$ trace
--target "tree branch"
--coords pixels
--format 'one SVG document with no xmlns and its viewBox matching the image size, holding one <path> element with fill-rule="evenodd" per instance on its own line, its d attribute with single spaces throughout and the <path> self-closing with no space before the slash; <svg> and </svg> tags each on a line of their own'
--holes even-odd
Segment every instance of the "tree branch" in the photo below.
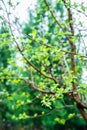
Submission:
<svg viewBox="0 0 87 130">
<path fill-rule="evenodd" d="M 42 93 L 49 94 L 55 94 L 56 92 L 45 90 L 40 90 L 37 85 L 34 84 L 34 81 L 30 80 L 28 80 L 24 78 L 20 77 L 22 78 L 16 77 L 0 77 L 0 80 L 5 80 L 3 79 L 10 80 L 21 80 L 27 83 L 27 85 L 30 85 L 33 89 Z"/>
</svg>

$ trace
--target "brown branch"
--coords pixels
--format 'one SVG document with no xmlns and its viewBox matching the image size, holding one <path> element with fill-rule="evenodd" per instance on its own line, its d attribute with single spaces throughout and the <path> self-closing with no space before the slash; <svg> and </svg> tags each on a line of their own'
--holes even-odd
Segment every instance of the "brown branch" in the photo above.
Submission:
<svg viewBox="0 0 87 130">
<path fill-rule="evenodd" d="M 18 43 L 15 38 L 13 32 L 11 31 L 13 38 L 14 42 L 15 42 L 20 53 L 28 64 L 28 65 L 32 66 L 35 70 L 46 78 L 48 78 L 52 80 L 56 83 L 57 83 L 56 79 L 53 77 L 49 76 L 45 74 L 33 64 L 27 59 L 27 56 L 26 58 L 22 51 L 19 45 L 18 44 Z"/>
<path fill-rule="evenodd" d="M 44 2 L 46 5 L 51 14 L 53 18 L 60 28 L 62 28 L 61 24 L 60 23 L 56 18 L 52 10 L 51 10 L 49 5 L 46 0 L 44 0 Z"/>
<path fill-rule="evenodd" d="M 28 65 L 32 66 L 35 70 L 46 78 L 48 78 L 52 80 L 56 83 L 57 83 L 56 79 L 53 77 L 49 76 L 45 74 L 33 64 L 31 63 L 23 53 L 17 41 L 16 40 L 14 35 L 13 32 L 10 21 L 9 15 L 5 4 L 3 0 L 2 1 L 4 6 L 6 10 L 7 15 L 9 23 L 8 22 L 10 29 L 11 33 L 14 41 L 20 53 L 28 64 Z"/>
<path fill-rule="evenodd" d="M 31 84 L 31 80 L 29 83 L 29 80 L 25 80 L 25 79 L 23 80 L 35 90 L 42 93 L 47 94 L 55 94 L 55 92 L 50 91 L 46 90 L 42 90 L 38 88 L 39 87 L 32 82 Z"/>
<path fill-rule="evenodd" d="M 84 108 L 87 109 L 87 105 L 84 104 L 79 98 L 78 94 L 74 94 L 73 92 L 72 98 L 73 101 L 74 99 L 77 104 L 77 106 L 81 114 L 86 122 L 87 122 L 87 115 L 85 111 L 84 112 Z M 73 73 L 76 77 L 75 63 L 75 58 L 73 53 L 77 52 L 76 51 L 76 48 L 74 43 L 71 41 L 69 41 L 70 43 L 71 48 L 71 52 L 73 52 L 71 55 L 71 68 L 73 72 Z M 74 34 L 74 29 L 72 21 L 73 20 L 71 11 L 70 7 L 67 7 L 67 5 L 66 0 L 61 0 L 63 1 L 68 13 L 68 17 L 69 25 L 72 35 L 73 38 Z M 72 84 L 73 88 L 73 91 L 74 93 L 77 89 L 77 85 L 73 80 Z"/>
<path fill-rule="evenodd" d="M 76 53 L 76 47 L 75 47 L 75 44 L 71 40 L 69 42 L 70 43 L 70 47 L 71 47 L 71 69 L 75 77 L 76 76 L 76 70 L 75 70 L 75 57 L 74 56 L 75 53 Z M 70 7 L 67 7 L 67 3 L 66 3 L 66 0 L 62 0 L 64 4 L 64 5 L 66 8 L 67 9 L 67 13 L 68 13 L 68 22 L 69 22 L 69 27 L 70 27 L 70 30 L 72 34 L 72 38 L 74 36 L 74 27 L 73 26 L 72 20 L 74 19 L 72 18 L 72 13 L 71 13 L 71 10 Z M 74 81 L 72 82 L 73 92 L 76 91 L 77 87 L 76 83 Z M 78 99 L 78 95 L 77 94 L 75 95 L 76 99 Z M 74 95 L 73 96 L 74 96 Z M 74 98 L 74 97 L 73 98 Z"/>
<path fill-rule="evenodd" d="M 75 64 L 75 59 L 74 55 L 76 52 L 76 48 L 74 43 L 70 40 L 69 42 L 71 47 L 71 68 L 74 75 L 76 75 Z M 71 10 L 69 6 L 67 9 L 67 5 L 66 0 L 62 0 L 67 10 L 68 16 L 68 20 L 71 33 L 72 33 L 72 38 L 74 35 L 74 29 L 72 21 L 73 20 Z M 73 90 L 74 92 L 76 89 L 76 83 L 74 82 L 72 82 Z"/>
<path fill-rule="evenodd" d="M 64 54 L 75 54 L 73 55 L 78 56 L 78 54 L 77 52 L 73 52 L 61 49 L 58 50 L 66 53 Z M 54 48 L 55 49 L 57 47 L 47 44 L 48 43 L 43 43 L 41 40 L 39 43 L 44 46 L 48 48 Z M 35 42 L 36 42 L 35 38 L 34 40 L 29 34 L 28 37 L 28 38 Z M 81 55 L 79 55 L 80 58 L 87 58 L 87 56 Z"/>
<path fill-rule="evenodd" d="M 25 57 L 25 56 L 20 48 L 20 47 L 17 42 L 15 38 L 13 32 L 12 34 L 14 41 L 16 44 L 19 51 L 25 60 L 28 64 L 28 65 L 32 66 L 35 70 L 46 78 L 48 78 L 52 80 L 56 83 L 57 83 L 56 79 L 53 77 L 49 76 L 45 74 L 33 64 L 26 58 L 28 57 Z"/>
<path fill-rule="evenodd" d="M 53 12 L 50 8 L 50 7 L 46 0 L 44 0 L 45 3 L 48 8 L 48 10 L 49 10 L 51 15 L 55 21 L 56 24 L 57 22 L 57 25 L 61 28 L 64 33 L 65 33 L 65 29 L 66 28 L 67 31 L 68 29 L 68 27 L 67 29 L 65 25 L 65 28 L 62 27 L 61 23 L 60 25 L 61 21 L 58 21 L 56 18 L 56 17 Z M 65 34 L 65 37 L 71 42 L 72 42 L 71 37 L 70 35 Z"/>
<path fill-rule="evenodd" d="M 26 78 L 20 77 L 22 78 L 16 77 L 0 77 L 0 80 L 5 80 L 3 79 L 10 80 L 21 80 L 27 83 L 27 85 L 30 85 L 33 89 L 42 93 L 49 94 L 55 94 L 56 92 L 45 90 L 40 90 L 37 85 L 34 84 L 34 81 L 25 79 Z"/>
<path fill-rule="evenodd" d="M 82 107 L 80 108 L 84 108 L 87 109 L 87 104 L 84 103 L 79 99 L 78 94 L 74 94 L 73 91 L 73 90 L 72 90 L 68 92 L 64 94 L 64 95 L 68 97 L 72 100 L 74 100 L 77 104 L 78 105 Z M 76 91 L 74 91 L 74 92 L 75 92 Z"/>
<path fill-rule="evenodd" d="M 71 50 L 71 68 L 72 70 L 74 75 L 76 75 L 75 64 L 75 59 L 74 54 L 76 54 L 75 51 L 76 53 L 76 48 L 73 42 L 70 42 Z M 73 23 L 71 21 L 73 20 L 71 10 L 68 6 L 67 10 L 68 14 L 68 19 L 70 27 L 70 28 L 72 35 L 73 37 L 74 35 L 74 30 Z M 74 97 L 73 98 L 77 103 L 78 104 L 84 108 L 87 108 L 87 105 L 86 105 L 80 101 L 80 100 L 77 94 L 72 96 Z M 72 82 L 73 90 L 74 91 L 76 91 L 77 87 L 76 83 L 74 81 Z M 66 2 L 67 1 L 63 0 L 65 5 L 66 8 Z M 83 57 L 82 55 L 81 57 Z"/>
<path fill-rule="evenodd" d="M 84 110 L 84 108 L 77 104 L 77 106 L 79 110 L 86 122 L 87 122 L 87 114 Z"/>
<path fill-rule="evenodd" d="M 38 86 L 34 84 L 34 81 L 33 76 L 31 71 L 31 80 L 28 80 L 22 77 L 21 78 L 17 77 L 0 77 L 0 80 L 5 80 L 3 79 L 10 80 L 21 80 L 25 82 L 26 83 L 28 83 L 26 84 L 31 86 L 29 87 L 31 87 L 35 90 L 42 93 L 47 94 L 56 94 L 56 92 L 46 90 L 42 90 L 38 88 Z M 78 106 L 82 106 L 83 108 L 87 108 L 87 106 L 84 102 L 83 104 L 79 99 L 76 98 L 76 100 L 74 96 L 74 100 L 80 105 Z M 72 100 L 73 98 L 73 92 L 72 91 L 65 94 L 64 92 L 64 95 L 70 97 Z"/>
<path fill-rule="evenodd" d="M 40 90 L 34 83 L 34 79 L 33 74 L 31 69 L 30 73 L 31 79 L 32 85 L 31 83 L 32 88 L 33 88 L 38 91 L 46 94 L 55 94 L 55 92 L 43 90 Z"/>
</svg>

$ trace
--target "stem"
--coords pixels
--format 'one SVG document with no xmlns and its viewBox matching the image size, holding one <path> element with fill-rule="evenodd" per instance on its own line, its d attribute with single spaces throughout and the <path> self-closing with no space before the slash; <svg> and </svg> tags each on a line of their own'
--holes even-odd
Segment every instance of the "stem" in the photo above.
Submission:
<svg viewBox="0 0 87 130">
<path fill-rule="evenodd" d="M 87 122 L 87 115 L 85 111 L 84 110 L 85 107 L 87 110 L 87 106 L 83 104 L 79 98 L 78 94 L 73 94 L 73 96 L 72 100 L 76 101 L 77 105 L 77 107 L 79 110 L 85 121 Z M 76 76 L 76 72 L 75 67 L 76 66 L 75 63 L 75 55 L 74 55 L 76 52 L 76 47 L 74 43 L 70 40 L 69 41 L 71 49 L 71 68 L 74 76 Z M 68 14 L 68 19 L 70 30 L 72 34 L 72 38 L 74 35 L 74 29 L 72 21 L 73 20 L 71 11 L 70 7 L 67 7 L 67 5 L 66 0 L 62 0 L 67 10 Z M 75 81 L 72 82 L 73 91 L 74 93 L 77 89 L 77 83 L 76 85 Z"/>
</svg>

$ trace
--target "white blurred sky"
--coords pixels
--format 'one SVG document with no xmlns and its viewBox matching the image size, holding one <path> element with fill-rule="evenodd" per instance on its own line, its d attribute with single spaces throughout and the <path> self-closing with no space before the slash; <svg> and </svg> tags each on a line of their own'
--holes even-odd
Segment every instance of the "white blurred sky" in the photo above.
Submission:
<svg viewBox="0 0 87 130">
<path fill-rule="evenodd" d="M 17 7 L 15 13 L 19 18 L 20 16 L 21 22 L 25 22 L 28 18 L 28 7 L 30 9 L 34 9 L 35 5 L 37 0 L 15 0 L 15 3 L 19 1 L 20 3 Z M 14 3 L 14 0 L 13 1 Z"/>
<path fill-rule="evenodd" d="M 11 0 L 15 3 L 19 1 L 20 3 L 17 7 L 15 13 L 18 17 L 20 17 L 21 22 L 25 22 L 28 18 L 28 13 L 27 8 L 34 9 L 35 5 L 37 0 Z M 71 0 L 72 4 L 74 2 L 79 3 L 84 2 L 86 6 L 87 4 L 87 0 Z M 84 19 L 83 17 L 82 19 Z M 81 17 L 82 17 L 82 16 L 81 15 Z"/>
<path fill-rule="evenodd" d="M 28 18 L 28 10 L 27 12 L 28 8 L 33 9 L 34 9 L 35 5 L 37 0 L 11 0 L 11 1 L 14 5 L 16 2 L 20 2 L 21 3 L 17 6 L 15 11 L 12 12 L 18 17 L 20 17 L 21 22 L 25 22 Z M 87 4 L 87 0 L 71 0 L 72 4 L 74 2 L 79 3 L 84 2 L 86 6 Z M 2 0 L 6 3 L 7 3 L 8 0 Z M 85 18 L 82 18 L 82 15 L 81 18 L 83 19 Z M 1 3 L 0 2 L 0 4 L 1 4 Z M 1 13 L 1 12 L 0 11 L 0 13 Z"/>
</svg>

